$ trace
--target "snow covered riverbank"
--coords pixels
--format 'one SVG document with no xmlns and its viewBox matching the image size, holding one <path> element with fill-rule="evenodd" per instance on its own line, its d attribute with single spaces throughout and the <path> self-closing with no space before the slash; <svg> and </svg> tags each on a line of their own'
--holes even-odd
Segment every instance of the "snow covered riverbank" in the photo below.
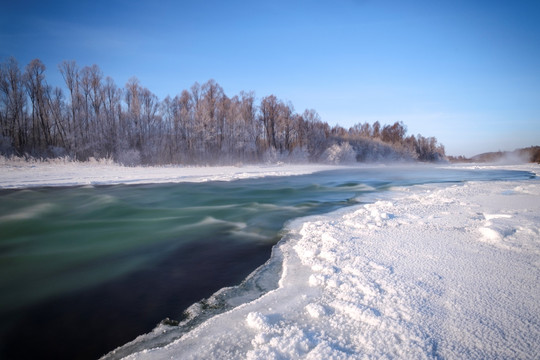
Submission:
<svg viewBox="0 0 540 360">
<path fill-rule="evenodd" d="M 316 164 L 303 165 L 297 164 L 254 165 L 238 166 L 200 167 L 165 166 L 161 167 L 126 167 L 110 162 L 101 161 L 85 162 L 77 162 L 54 160 L 47 162 L 26 162 L 22 160 L 10 160 L 0 157 L 0 189 L 21 188 L 44 186 L 70 186 L 93 185 L 131 184 L 224 181 L 272 176 L 284 176 L 308 174 L 318 171 L 335 169 L 344 167 Z"/>
<path fill-rule="evenodd" d="M 226 359 L 233 358 L 266 359 L 448 358 L 535 359 L 540 352 L 540 182 L 536 179 L 528 181 L 473 182 L 447 185 L 423 185 L 397 189 L 375 203 L 340 210 L 330 214 L 296 220 L 289 225 L 290 233 L 287 240 L 280 243 L 276 251 L 283 255 L 283 271 L 278 288 L 253 301 L 210 319 L 166 347 L 144 350 L 128 357 L 134 359 Z M 527 167 L 538 174 L 538 167 Z"/>
</svg>

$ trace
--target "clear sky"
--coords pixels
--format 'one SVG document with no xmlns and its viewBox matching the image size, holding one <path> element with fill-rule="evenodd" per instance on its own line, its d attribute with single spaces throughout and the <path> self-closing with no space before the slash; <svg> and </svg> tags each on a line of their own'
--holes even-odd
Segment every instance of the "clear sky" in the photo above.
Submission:
<svg viewBox="0 0 540 360">
<path fill-rule="evenodd" d="M 449 155 L 472 155 L 488 151 L 507 150 L 540 144 L 540 0 L 491 1 L 393 0 L 261 1 L 154 1 L 106 0 L 52 1 L 1 0 L 0 23 L 0 61 L 14 55 L 22 69 L 32 58 L 40 58 L 47 68 L 47 81 L 54 86 L 64 86 L 57 65 L 64 60 L 74 60 L 81 66 L 96 64 L 121 87 L 134 75 L 161 99 L 168 95 L 175 96 L 195 83 L 215 79 L 229 96 L 252 90 L 259 99 L 271 94 L 294 105 L 297 112 L 314 107 L 328 124 L 349 127 L 356 123 L 380 121 L 383 125 L 402 120 L 408 127 L 408 133 L 435 137 L 444 144 Z"/>
</svg>

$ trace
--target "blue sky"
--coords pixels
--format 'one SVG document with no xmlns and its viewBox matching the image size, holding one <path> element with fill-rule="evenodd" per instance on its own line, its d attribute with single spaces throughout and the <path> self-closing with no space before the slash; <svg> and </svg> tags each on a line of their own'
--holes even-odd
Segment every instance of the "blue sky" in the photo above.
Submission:
<svg viewBox="0 0 540 360">
<path fill-rule="evenodd" d="M 0 61 L 14 55 L 22 68 L 33 58 L 40 58 L 47 67 L 47 79 L 50 85 L 61 86 L 63 82 L 57 67 L 62 60 L 74 60 L 81 66 L 96 64 L 121 87 L 133 76 L 160 98 L 176 95 L 194 83 L 215 79 L 229 96 L 252 89 L 258 98 L 272 94 L 293 104 L 297 113 L 313 107 L 327 123 L 349 127 L 356 123 L 379 121 L 385 125 L 401 120 L 408 126 L 408 133 L 435 137 L 446 146 L 447 154 L 469 156 L 488 151 L 507 150 L 540 144 L 540 1 L 439 1 L 345 0 L 323 1 L 155 1 L 141 2 L 124 0 L 64 1 L 17 1 L 3 1 L 0 17 Z"/>
</svg>

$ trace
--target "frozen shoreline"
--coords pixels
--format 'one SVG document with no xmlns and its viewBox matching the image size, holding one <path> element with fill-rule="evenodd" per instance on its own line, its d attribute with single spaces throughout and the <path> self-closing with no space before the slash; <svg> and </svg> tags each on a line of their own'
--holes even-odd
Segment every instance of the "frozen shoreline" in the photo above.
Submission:
<svg viewBox="0 0 540 360">
<path fill-rule="evenodd" d="M 326 170 L 345 169 L 351 166 L 320 164 L 269 164 L 226 166 L 145 166 L 127 167 L 108 161 L 75 162 L 58 159 L 47 161 L 25 161 L 21 159 L 8 159 L 0 156 L 0 189 L 15 189 L 39 187 L 52 187 L 98 185 L 145 184 L 220 181 L 227 181 L 275 176 L 288 176 L 309 174 Z M 537 164 L 505 165 L 473 164 L 440 165 L 434 164 L 412 163 L 379 164 L 375 163 L 352 166 L 357 168 L 362 166 L 368 168 L 394 166 L 403 168 L 428 166 L 444 168 L 465 169 L 513 169 L 527 171 L 538 172 L 540 168 Z"/>
<path fill-rule="evenodd" d="M 341 210 L 328 214 L 295 220 L 289 226 L 289 239 L 279 244 L 279 251 L 283 256 L 283 271 L 278 287 L 259 298 L 208 320 L 171 344 L 161 348 L 145 350 L 127 357 L 131 359 L 161 359 L 180 356 L 184 359 L 265 358 L 304 359 L 407 358 L 535 358 L 540 350 L 540 182 L 536 179 L 527 181 L 472 182 L 448 185 L 423 185 L 396 189 L 375 203 Z M 516 169 L 538 172 L 538 167 L 525 165 Z"/>
<path fill-rule="evenodd" d="M 20 160 L 9 160 L 0 158 L 0 189 L 11 189 L 37 187 L 99 185 L 169 183 L 218 181 L 225 181 L 272 176 L 283 176 L 300 175 L 346 167 L 317 164 L 288 164 L 200 167 L 165 166 L 161 167 L 126 167 L 113 163 L 100 161 L 88 162 L 74 162 L 57 160 L 49 162 L 27 162 Z"/>
</svg>

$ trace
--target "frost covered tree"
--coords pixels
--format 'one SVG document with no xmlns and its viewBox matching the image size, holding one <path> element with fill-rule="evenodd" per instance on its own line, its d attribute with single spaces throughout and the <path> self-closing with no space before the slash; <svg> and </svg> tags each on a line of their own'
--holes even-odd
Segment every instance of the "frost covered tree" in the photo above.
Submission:
<svg viewBox="0 0 540 360">
<path fill-rule="evenodd" d="M 264 97 L 261 101 L 260 110 L 260 119 L 265 131 L 266 148 L 273 147 L 271 148 L 277 149 L 276 132 L 276 124 L 279 118 L 280 106 L 278 99 L 273 95 Z"/>
<path fill-rule="evenodd" d="M 444 146 L 438 143 L 436 137 L 424 137 L 418 133 L 416 144 L 416 151 L 418 155 L 418 159 L 422 161 L 439 161 L 443 159 L 445 155 Z"/>
<path fill-rule="evenodd" d="M 406 133 L 406 128 L 402 122 L 396 122 L 392 125 L 388 125 L 384 126 L 381 133 L 381 137 L 382 141 L 389 143 L 397 144 L 402 142 Z"/>
<path fill-rule="evenodd" d="M 358 160 L 356 158 L 357 154 L 355 150 L 351 146 L 348 142 L 344 142 L 341 144 L 334 144 L 325 150 L 322 156 L 323 161 L 332 164 L 349 164 L 354 163 Z"/>
<path fill-rule="evenodd" d="M 32 137 L 32 142 L 34 146 L 34 150 L 42 151 L 46 150 L 47 145 L 51 144 L 50 133 L 50 128 L 49 121 L 46 110 L 44 93 L 46 84 L 44 75 L 45 67 L 41 61 L 37 59 L 34 59 L 27 65 L 25 75 L 24 73 L 26 89 L 31 102 Z"/>
<path fill-rule="evenodd" d="M 320 157 L 327 147 L 328 147 L 329 143 L 330 128 L 328 124 L 322 121 L 320 117 L 316 111 L 311 109 L 304 112 L 303 117 L 306 122 L 306 135 L 307 147 L 310 161 L 318 161 Z"/>
<path fill-rule="evenodd" d="M 103 125 L 102 132 L 102 149 L 106 157 L 110 158 L 114 156 L 119 142 L 119 139 L 118 139 L 122 113 L 121 104 L 121 90 L 117 87 L 112 78 L 106 77 L 102 87 L 103 97 L 103 102 L 102 121 Z"/>
<path fill-rule="evenodd" d="M 380 125 L 379 121 L 376 121 L 372 126 L 372 137 L 375 138 L 375 139 L 380 137 Z"/>
<path fill-rule="evenodd" d="M 1 130 L 0 137 L 1 149 L 4 153 L 9 154 L 13 153 L 20 154 L 24 153 L 29 142 L 30 125 L 27 123 L 26 108 L 27 100 L 24 89 L 24 81 L 22 73 L 15 58 L 10 57 L 5 64 L 0 64 L 0 122 Z"/>
<path fill-rule="evenodd" d="M 255 96 L 253 92 L 241 92 L 239 97 L 235 103 L 235 105 L 238 109 L 238 121 L 234 122 L 236 126 L 235 137 L 235 150 L 241 161 L 255 161 L 260 153 L 261 129 L 259 122 L 257 120 L 257 107 L 255 101 Z"/>
</svg>

